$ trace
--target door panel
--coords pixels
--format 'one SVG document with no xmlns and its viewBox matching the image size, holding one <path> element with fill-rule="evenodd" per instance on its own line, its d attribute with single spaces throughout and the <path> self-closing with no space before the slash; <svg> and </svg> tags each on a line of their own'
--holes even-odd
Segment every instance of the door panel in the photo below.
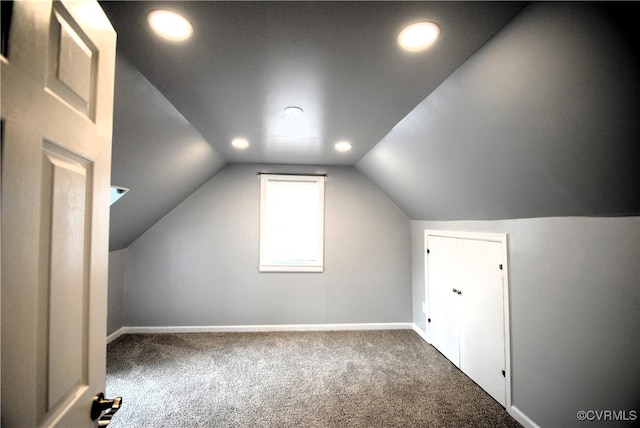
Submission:
<svg viewBox="0 0 640 428">
<path fill-rule="evenodd" d="M 89 364 L 86 334 L 89 328 L 87 273 L 89 273 L 87 231 L 91 231 L 90 214 L 91 163 L 46 142 L 43 155 L 43 179 L 42 228 L 47 247 L 51 248 L 47 293 L 49 297 L 48 332 L 46 351 L 48 363 L 48 413 L 77 395 L 88 383 L 87 369 Z"/>
<path fill-rule="evenodd" d="M 504 406 L 505 402 L 505 378 L 502 373 L 505 368 L 503 293 L 502 272 L 499 267 L 502 262 L 502 244 L 497 242 L 463 239 L 458 239 L 458 266 L 461 308 L 460 329 L 460 365 L 464 372 Z"/>
<path fill-rule="evenodd" d="M 1 58 L 3 140 L 2 145 L 2 288 L 1 293 L 2 363 L 2 426 L 93 426 L 90 411 L 93 396 L 104 390 L 106 331 L 106 282 L 108 255 L 109 193 L 115 50 L 115 33 L 96 1 L 83 0 L 55 2 L 35 1 L 14 2 L 6 58 Z"/>
<path fill-rule="evenodd" d="M 95 93 L 98 63 L 98 49 L 82 28 L 81 24 L 74 19 L 66 8 L 54 2 L 52 18 L 50 22 L 47 70 L 47 89 L 71 106 L 92 120 L 94 119 L 95 109 Z"/>
<path fill-rule="evenodd" d="M 434 236 L 429 236 L 428 240 L 429 258 L 428 256 L 429 314 L 431 321 L 429 325 L 429 337 L 433 345 L 455 365 L 459 367 L 459 324 L 458 297 L 453 291 L 457 284 L 456 263 L 457 265 L 456 244 L 457 239 L 453 238 Z"/>
</svg>

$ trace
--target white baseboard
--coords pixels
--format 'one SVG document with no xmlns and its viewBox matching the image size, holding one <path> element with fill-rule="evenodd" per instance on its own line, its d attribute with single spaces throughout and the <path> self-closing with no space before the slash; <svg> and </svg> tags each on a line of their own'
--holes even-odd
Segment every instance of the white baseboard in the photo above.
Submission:
<svg viewBox="0 0 640 428">
<path fill-rule="evenodd" d="M 508 413 L 521 424 L 525 427 L 530 428 L 541 428 L 537 424 L 516 407 L 512 405 L 507 409 Z"/>
<path fill-rule="evenodd" d="M 185 333 L 208 332 L 265 332 L 288 331 L 335 331 L 358 330 L 409 330 L 415 328 L 413 323 L 408 322 L 406 323 L 355 323 L 333 324 L 289 324 L 267 325 L 247 325 L 225 326 L 135 326 L 123 327 L 107 337 L 107 344 L 124 334 L 135 333 Z"/>
<path fill-rule="evenodd" d="M 425 342 L 430 343 L 427 337 L 427 333 L 423 330 L 416 324 L 414 323 L 412 328 Z"/>
<path fill-rule="evenodd" d="M 127 327 L 121 327 L 121 328 L 111 334 L 107 336 L 106 343 L 108 344 L 122 335 L 127 333 L 126 328 Z"/>
</svg>

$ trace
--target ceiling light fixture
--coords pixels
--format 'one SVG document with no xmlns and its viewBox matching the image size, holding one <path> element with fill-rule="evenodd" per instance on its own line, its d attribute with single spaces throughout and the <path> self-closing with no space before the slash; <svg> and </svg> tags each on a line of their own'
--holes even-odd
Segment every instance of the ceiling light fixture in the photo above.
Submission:
<svg viewBox="0 0 640 428">
<path fill-rule="evenodd" d="M 191 37 L 193 33 L 193 26 L 186 18 L 174 12 L 166 10 L 155 10 L 150 12 L 147 18 L 150 25 L 155 32 L 164 39 L 172 41 L 183 41 Z"/>
<path fill-rule="evenodd" d="M 431 46 L 439 36 L 440 32 L 438 25 L 432 22 L 424 21 L 412 24 L 404 28 L 400 33 L 398 37 L 398 44 L 405 50 L 413 52 L 421 51 Z"/>
<path fill-rule="evenodd" d="M 242 150 L 243 149 L 247 149 L 245 148 L 249 147 L 249 141 L 243 138 L 235 138 L 231 143 L 234 148 Z"/>
<path fill-rule="evenodd" d="M 346 152 L 351 150 L 352 146 L 349 142 L 345 141 L 339 141 L 341 142 L 337 142 L 334 147 L 337 151 L 342 152 Z"/>
<path fill-rule="evenodd" d="M 289 106 L 284 109 L 285 114 L 293 116 L 301 115 L 303 113 L 303 109 L 301 107 L 295 106 Z"/>
</svg>

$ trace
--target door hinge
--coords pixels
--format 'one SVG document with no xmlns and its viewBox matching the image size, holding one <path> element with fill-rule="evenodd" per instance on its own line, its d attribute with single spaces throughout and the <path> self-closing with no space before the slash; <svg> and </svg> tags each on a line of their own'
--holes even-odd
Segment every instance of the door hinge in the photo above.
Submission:
<svg viewBox="0 0 640 428">
<path fill-rule="evenodd" d="M 427 318 L 427 322 L 430 323 L 431 322 L 431 318 Z"/>
<path fill-rule="evenodd" d="M 502 370 L 502 373 L 503 377 L 507 377 L 506 376 L 505 370 Z"/>
<path fill-rule="evenodd" d="M 503 270 L 503 264 L 499 264 L 499 269 L 502 270 Z"/>
<path fill-rule="evenodd" d="M 428 255 L 430 252 L 430 250 L 428 249 L 426 251 Z"/>
</svg>

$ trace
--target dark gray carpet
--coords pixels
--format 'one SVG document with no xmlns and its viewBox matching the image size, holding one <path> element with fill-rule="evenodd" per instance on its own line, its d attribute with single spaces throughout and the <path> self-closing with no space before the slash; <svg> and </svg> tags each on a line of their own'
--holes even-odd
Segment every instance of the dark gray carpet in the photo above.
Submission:
<svg viewBox="0 0 640 428">
<path fill-rule="evenodd" d="M 150 334 L 130 334 L 122 336 L 107 346 L 107 397 L 123 396 L 123 406 L 113 419 L 110 427 L 469 427 L 520 427 L 500 405 L 414 332 L 409 330 L 386 331 Z"/>
</svg>

